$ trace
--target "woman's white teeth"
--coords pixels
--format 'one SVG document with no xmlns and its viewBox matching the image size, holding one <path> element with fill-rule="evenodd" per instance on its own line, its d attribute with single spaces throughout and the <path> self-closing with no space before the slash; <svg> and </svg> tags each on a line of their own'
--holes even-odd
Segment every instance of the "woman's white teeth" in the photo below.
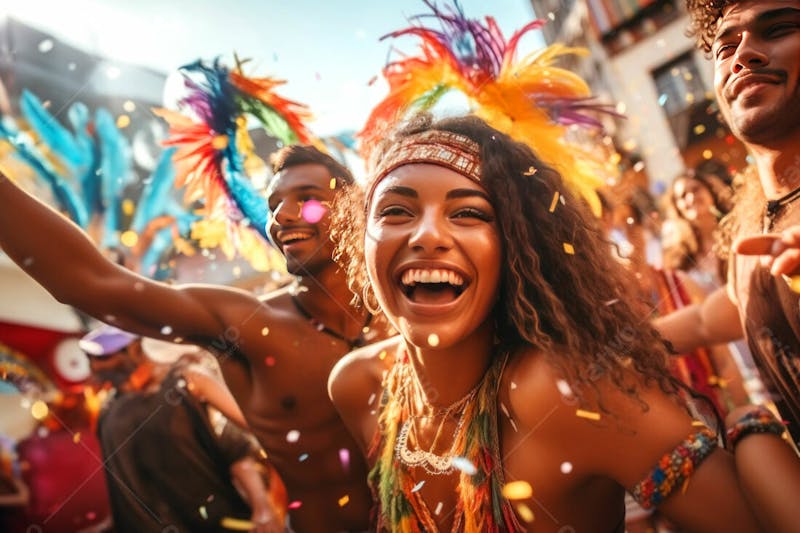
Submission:
<svg viewBox="0 0 800 533">
<path fill-rule="evenodd" d="M 455 286 L 460 286 L 464 284 L 463 277 L 457 273 L 451 270 L 441 269 L 409 269 L 404 272 L 401 280 L 404 285 L 414 285 L 417 283 L 448 283 Z"/>
</svg>

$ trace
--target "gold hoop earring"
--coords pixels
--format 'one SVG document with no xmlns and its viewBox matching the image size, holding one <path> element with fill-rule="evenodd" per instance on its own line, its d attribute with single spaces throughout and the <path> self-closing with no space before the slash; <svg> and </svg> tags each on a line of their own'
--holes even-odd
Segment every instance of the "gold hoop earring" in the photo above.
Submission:
<svg viewBox="0 0 800 533">
<path fill-rule="evenodd" d="M 369 301 L 369 294 L 375 297 L 374 293 L 371 289 L 371 283 L 368 281 L 364 286 L 362 290 L 362 301 L 364 306 L 367 311 L 373 315 L 376 315 L 380 313 L 380 307 L 378 302 L 376 297 L 376 305 L 373 307 L 370 306 Z"/>
</svg>

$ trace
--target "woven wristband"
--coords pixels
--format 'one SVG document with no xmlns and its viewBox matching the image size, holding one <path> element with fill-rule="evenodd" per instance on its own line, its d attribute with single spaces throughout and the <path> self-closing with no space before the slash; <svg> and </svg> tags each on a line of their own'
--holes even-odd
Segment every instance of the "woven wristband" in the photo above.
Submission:
<svg viewBox="0 0 800 533">
<path fill-rule="evenodd" d="M 748 435 L 756 433 L 771 433 L 780 436 L 785 432 L 785 426 L 769 410 L 764 407 L 760 406 L 755 409 L 747 413 L 738 420 L 732 427 L 727 430 L 727 438 L 730 445 L 734 449 L 740 440 Z"/>
</svg>

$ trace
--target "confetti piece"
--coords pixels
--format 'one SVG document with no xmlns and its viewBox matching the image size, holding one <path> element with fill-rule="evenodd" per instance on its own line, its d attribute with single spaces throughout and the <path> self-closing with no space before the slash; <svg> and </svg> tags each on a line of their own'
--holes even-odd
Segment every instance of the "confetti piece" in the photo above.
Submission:
<svg viewBox="0 0 800 533">
<path fill-rule="evenodd" d="M 376 394 L 374 393 L 372 393 L 369 398 L 368 401 L 368 405 L 372 405 L 376 398 Z"/>
<path fill-rule="evenodd" d="M 533 511 L 524 503 L 519 503 L 516 505 L 517 513 L 521 519 L 529 523 L 533 522 L 535 518 Z"/>
<path fill-rule="evenodd" d="M 308 459 L 309 455 L 308 453 L 303 453 L 298 457 L 299 462 L 303 462 Z"/>
<path fill-rule="evenodd" d="M 504 497 L 510 500 L 520 500 L 530 498 L 533 492 L 530 484 L 523 480 L 515 481 L 505 484 L 502 490 L 502 493 Z"/>
<path fill-rule="evenodd" d="M 576 416 L 592 420 L 600 420 L 601 416 L 599 413 L 578 409 L 576 412 Z"/>
<path fill-rule="evenodd" d="M 613 299 L 612 299 L 605 302 L 604 303 L 605 306 L 610 306 L 615 304 L 619 302 L 619 299 L 617 298 Z"/>
<path fill-rule="evenodd" d="M 705 427 L 705 425 L 702 421 L 694 420 L 693 420 L 691 424 L 694 427 Z"/>
<path fill-rule="evenodd" d="M 554 212 L 557 206 L 559 200 L 560 194 L 558 191 L 556 191 L 551 202 L 551 204 L 549 208 L 549 212 L 552 213 Z"/>
<path fill-rule="evenodd" d="M 123 212 L 126 216 L 130 216 L 134 214 L 135 210 L 135 205 L 133 201 L 129 198 L 125 198 L 121 204 L 121 208 Z"/>
<path fill-rule="evenodd" d="M 292 509 L 291 510 L 300 508 L 302 506 L 302 502 L 300 501 L 291 501 L 287 506 L 288 509 Z"/>
<path fill-rule="evenodd" d="M 433 333 L 429 335 L 427 339 L 428 343 L 431 347 L 435 347 L 438 346 L 439 342 L 439 338 L 437 334 Z"/>
<path fill-rule="evenodd" d="M 287 433 L 286 438 L 287 442 L 294 443 L 298 441 L 300 437 L 300 432 L 296 430 L 291 430 Z"/>
<path fill-rule="evenodd" d="M 524 174 L 526 176 L 532 176 L 537 173 L 538 169 L 534 168 L 536 167 L 531 166 Z"/>
<path fill-rule="evenodd" d="M 511 418 L 510 414 L 504 403 L 501 402 L 500 405 L 502 411 L 505 415 L 506 417 Z"/>
<path fill-rule="evenodd" d="M 81 439 L 81 434 L 80 432 L 77 432 L 73 435 L 73 439 L 72 439 L 75 444 L 79 443 Z"/>
<path fill-rule="evenodd" d="M 263 329 L 262 327 L 261 334 L 262 336 L 266 336 L 268 335 L 270 330 L 269 329 L 268 327 L 264 327 Z"/>
<path fill-rule="evenodd" d="M 346 496 L 341 497 L 338 501 L 339 506 L 342 507 L 346 506 L 349 502 L 350 498 L 349 499 L 349 495 L 344 495 Z"/>
<path fill-rule="evenodd" d="M 514 419 L 509 417 L 509 421 L 511 425 L 515 432 L 518 432 L 518 428 L 514 420 L 512 420 Z"/>
<path fill-rule="evenodd" d="M 40 421 L 45 419 L 49 413 L 49 409 L 46 403 L 41 400 L 36 400 L 31 407 L 31 414 L 35 419 Z"/>
<path fill-rule="evenodd" d="M 130 117 L 126 114 L 122 114 L 117 117 L 116 121 L 116 125 L 119 129 L 123 129 L 129 126 L 131 121 Z"/>
<path fill-rule="evenodd" d="M 50 39 L 43 39 L 38 45 L 38 50 L 42 53 L 46 53 L 50 51 L 54 48 L 54 42 Z"/>
<path fill-rule="evenodd" d="M 782 274 L 782 278 L 792 291 L 796 293 L 800 293 L 800 276 L 789 276 L 785 274 Z"/>
<path fill-rule="evenodd" d="M 266 451 L 262 448 L 259 450 L 259 454 L 263 459 L 267 459 L 268 455 Z"/>
<path fill-rule="evenodd" d="M 560 467 L 560 469 L 563 474 L 567 474 L 571 472 L 573 468 L 573 465 L 569 462 L 563 462 Z"/>
<path fill-rule="evenodd" d="M 439 515 L 441 512 L 443 507 L 443 503 L 442 502 L 438 502 L 434 512 L 435 515 Z"/>
<path fill-rule="evenodd" d="M 682 486 L 681 493 L 684 494 L 686 493 L 689 484 L 690 478 L 686 478 Z"/>
<path fill-rule="evenodd" d="M 304 220 L 310 224 L 314 224 L 320 221 L 327 212 L 327 208 L 320 202 L 314 199 L 303 202 L 301 209 L 301 215 Z"/>
<path fill-rule="evenodd" d="M 276 361 L 274 357 L 272 356 L 267 356 L 265 359 L 265 364 L 270 367 L 274 366 L 276 363 Z"/>
<path fill-rule="evenodd" d="M 229 517 L 225 517 L 221 519 L 220 525 L 224 528 L 229 530 L 240 531 L 249 531 L 255 529 L 256 525 L 252 521 L 248 520 L 243 520 Z"/>
<path fill-rule="evenodd" d="M 420 490 L 425 483 L 425 480 L 423 480 L 419 482 L 411 489 L 412 494 Z"/>
<path fill-rule="evenodd" d="M 97 516 L 95 512 L 94 511 L 90 511 L 86 513 L 86 516 L 87 520 L 91 521 L 95 520 L 96 516 Z"/>
<path fill-rule="evenodd" d="M 204 520 L 208 520 L 208 516 L 207 511 L 205 506 L 201 506 L 199 509 L 199 513 Z"/>
<path fill-rule="evenodd" d="M 515 390 L 517 388 L 517 384 L 515 382 L 511 382 L 510 387 L 511 390 Z"/>
<path fill-rule="evenodd" d="M 380 360 L 384 360 L 386 358 L 387 354 L 386 350 L 384 350 L 379 353 L 378 357 Z"/>
<path fill-rule="evenodd" d="M 138 241 L 138 236 L 133 230 L 129 230 L 124 232 L 120 236 L 120 242 L 126 247 L 130 248 L 136 245 Z"/>
<path fill-rule="evenodd" d="M 463 457 L 454 457 L 452 461 L 453 466 L 463 472 L 469 475 L 473 475 L 477 473 L 477 469 L 473 463 L 467 459 Z"/>
<path fill-rule="evenodd" d="M 163 326 L 160 331 L 162 335 L 167 335 L 171 334 L 173 330 L 172 330 L 171 326 L 165 325 L 167 326 Z"/>
<path fill-rule="evenodd" d="M 562 205 L 566 205 L 566 201 L 564 196 L 562 194 L 559 198 L 559 200 Z"/>
<path fill-rule="evenodd" d="M 569 384 L 565 380 L 559 379 L 556 384 L 558 389 L 562 396 L 566 396 L 570 397 L 574 396 L 573 392 Z"/>
<path fill-rule="evenodd" d="M 573 245 L 569 243 L 563 243 L 563 248 L 565 252 L 566 253 L 570 255 L 574 255 L 575 251 Z"/>
<path fill-rule="evenodd" d="M 337 182 L 336 178 L 331 178 L 329 182 L 329 187 L 332 191 L 333 190 L 336 188 Z"/>
<path fill-rule="evenodd" d="M 348 470 L 350 465 L 350 453 L 348 449 L 343 448 L 339 450 L 339 458 L 341 463 L 344 470 Z"/>
</svg>

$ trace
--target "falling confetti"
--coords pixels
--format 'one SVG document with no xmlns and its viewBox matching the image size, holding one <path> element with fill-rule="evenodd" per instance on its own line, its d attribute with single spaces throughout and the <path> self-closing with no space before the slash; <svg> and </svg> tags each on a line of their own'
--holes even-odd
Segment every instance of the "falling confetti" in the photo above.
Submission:
<svg viewBox="0 0 800 533">
<path fill-rule="evenodd" d="M 695 420 L 690 424 L 694 427 L 706 427 L 706 425 L 701 421 Z"/>
<path fill-rule="evenodd" d="M 303 202 L 301 209 L 301 215 L 304 220 L 310 224 L 314 224 L 320 221 L 327 212 L 327 208 L 320 202 L 314 199 Z"/>
<path fill-rule="evenodd" d="M 43 39 L 38 45 L 38 49 L 40 53 L 46 53 L 50 51 L 54 48 L 54 42 L 50 39 Z"/>
<path fill-rule="evenodd" d="M 274 357 L 272 356 L 267 356 L 265 359 L 265 364 L 270 367 L 274 366 L 276 363 L 276 361 Z"/>
<path fill-rule="evenodd" d="M 563 379 L 559 379 L 556 383 L 558 389 L 562 396 L 572 397 L 574 395 L 572 390 L 569 384 Z"/>
<path fill-rule="evenodd" d="M 49 409 L 46 403 L 41 400 L 36 400 L 31 407 L 31 414 L 33 418 L 40 421 L 45 419 L 49 413 Z"/>
<path fill-rule="evenodd" d="M 129 126 L 131 121 L 130 117 L 126 114 L 122 114 L 117 117 L 116 121 L 116 125 L 119 129 L 123 129 Z"/>
<path fill-rule="evenodd" d="M 439 501 L 435 509 L 434 514 L 438 516 L 441 512 L 443 507 L 443 503 Z"/>
<path fill-rule="evenodd" d="M 308 453 L 304 453 L 300 455 L 298 459 L 299 462 L 303 462 L 308 459 L 309 455 Z"/>
<path fill-rule="evenodd" d="M 120 235 L 120 242 L 125 246 L 129 248 L 133 247 L 137 244 L 138 240 L 138 236 L 135 232 L 131 230 L 127 230 Z"/>
<path fill-rule="evenodd" d="M 526 176 L 532 176 L 537 173 L 538 169 L 534 168 L 536 167 L 531 166 L 524 174 Z"/>
<path fill-rule="evenodd" d="M 228 135 L 222 134 L 214 137 L 211 143 L 213 149 L 220 151 L 226 149 L 229 143 Z"/>
<path fill-rule="evenodd" d="M 261 334 L 263 336 L 267 336 L 269 333 L 269 329 L 268 327 L 264 327 L 263 329 L 262 327 Z"/>
<path fill-rule="evenodd" d="M 569 462 L 564 462 L 560 465 L 560 469 L 563 474 L 567 474 L 571 472 L 573 468 L 573 465 Z"/>
<path fill-rule="evenodd" d="M 340 507 L 342 507 L 346 506 L 349 502 L 350 500 L 349 495 L 344 495 L 343 497 L 339 498 L 338 503 Z"/>
<path fill-rule="evenodd" d="M 376 398 L 376 393 L 372 393 L 369 398 L 368 401 L 368 405 L 372 405 Z"/>
<path fill-rule="evenodd" d="M 291 510 L 300 508 L 302 506 L 302 502 L 297 500 L 290 502 L 287 506 L 287 508 Z"/>
<path fill-rule="evenodd" d="M 387 354 L 386 350 L 382 350 L 379 354 L 378 357 L 380 360 L 384 360 L 387 355 Z"/>
<path fill-rule="evenodd" d="M 516 505 L 517 513 L 521 519 L 529 523 L 533 522 L 535 518 L 533 511 L 524 503 L 519 503 Z"/>
<path fill-rule="evenodd" d="M 423 486 L 425 484 L 425 480 L 423 480 L 419 482 L 411 489 L 412 494 L 420 490 Z"/>
<path fill-rule="evenodd" d="M 73 435 L 73 439 L 72 439 L 75 444 L 79 443 L 81 439 L 81 434 L 80 432 L 77 432 Z"/>
<path fill-rule="evenodd" d="M 595 412 L 578 409 L 576 412 L 576 416 L 587 419 L 592 420 L 596 420 L 594 421 L 600 420 L 601 416 L 599 413 Z"/>
<path fill-rule="evenodd" d="M 531 485 L 527 482 L 523 480 L 515 481 L 505 484 L 502 490 L 502 493 L 504 497 L 510 500 L 518 500 L 527 499 L 531 497 L 533 493 Z"/>
<path fill-rule="evenodd" d="M 452 463 L 454 467 L 469 475 L 474 475 L 477 473 L 477 469 L 473 463 L 467 459 L 463 457 L 456 457 L 452 459 Z"/>
<path fill-rule="evenodd" d="M 236 531 L 250 531 L 255 529 L 256 525 L 252 521 L 239 519 L 229 517 L 225 517 L 221 519 L 220 524 L 223 528 Z"/>
<path fill-rule="evenodd" d="M 339 451 L 339 458 L 343 468 L 345 471 L 349 470 L 350 462 L 350 453 L 348 449 L 342 448 Z"/>
<path fill-rule="evenodd" d="M 437 334 L 433 333 L 431 333 L 428 337 L 427 339 L 428 343 L 431 347 L 435 347 L 439 345 L 439 338 Z"/>
<path fill-rule="evenodd" d="M 511 390 L 515 390 L 517 388 L 517 384 L 515 382 L 511 382 L 510 387 Z"/>
<path fill-rule="evenodd" d="M 552 213 L 554 212 L 557 206 L 558 200 L 559 202 L 560 192 L 556 191 L 551 202 L 551 204 L 549 208 L 549 212 Z"/>
<path fill-rule="evenodd" d="M 617 298 L 613 299 L 612 299 L 605 302 L 604 303 L 605 306 L 611 306 L 619 302 L 619 299 Z"/>
<path fill-rule="evenodd" d="M 207 520 L 208 518 L 207 511 L 205 506 L 201 506 L 199 509 L 199 513 L 204 520 Z"/>
<path fill-rule="evenodd" d="M 335 189 L 337 185 L 337 181 L 336 178 L 331 178 L 329 182 L 329 187 L 332 191 L 333 190 Z"/>
<path fill-rule="evenodd" d="M 287 433 L 286 438 L 287 442 L 294 443 L 298 441 L 300 437 L 300 432 L 296 430 L 291 430 Z"/>
<path fill-rule="evenodd" d="M 162 335 L 169 335 L 171 334 L 173 330 L 172 330 L 171 326 L 167 325 L 165 326 L 163 326 L 160 331 Z"/>
<path fill-rule="evenodd" d="M 563 243 L 563 248 L 565 252 L 569 255 L 574 255 L 575 251 L 573 245 L 569 243 Z"/>
</svg>

